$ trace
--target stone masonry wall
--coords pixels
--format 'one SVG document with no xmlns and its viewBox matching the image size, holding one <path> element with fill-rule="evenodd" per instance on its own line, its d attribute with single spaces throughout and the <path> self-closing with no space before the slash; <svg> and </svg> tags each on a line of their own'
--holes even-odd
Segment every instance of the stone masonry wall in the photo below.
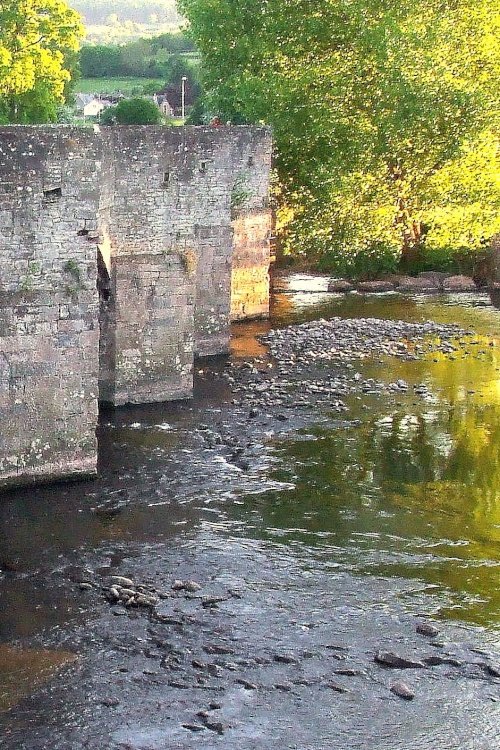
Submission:
<svg viewBox="0 0 500 750">
<path fill-rule="evenodd" d="M 231 295 L 231 319 L 235 321 L 254 318 L 268 317 L 269 313 L 269 289 L 270 241 L 273 225 L 273 218 L 269 202 L 272 147 L 270 133 L 256 142 L 243 144 L 238 160 L 238 169 L 235 176 L 232 199 L 233 255 L 232 260 Z"/>
<path fill-rule="evenodd" d="M 232 300 L 234 318 L 267 314 L 270 216 L 268 201 L 271 137 L 265 128 L 130 128 L 7 127 L 0 130 L 0 485 L 95 471 L 97 398 L 117 404 L 154 402 L 192 395 L 194 354 L 207 355 L 228 351 Z"/>
<path fill-rule="evenodd" d="M 189 245 L 189 232 L 183 232 L 183 222 L 176 208 L 176 202 L 171 190 L 169 165 L 176 145 L 169 142 L 169 128 L 130 127 L 102 130 L 106 154 L 112 165 L 112 170 L 106 169 L 103 195 L 109 195 L 101 206 L 101 224 L 103 239 L 103 261 L 107 262 L 110 281 L 109 299 L 102 304 L 100 398 L 115 404 L 142 403 L 189 397 L 192 391 L 194 319 L 194 274 L 187 269 L 182 253 Z"/>
<path fill-rule="evenodd" d="M 110 300 L 102 308 L 101 327 L 106 340 L 101 342 L 100 398 L 117 404 L 181 398 L 191 394 L 193 356 L 218 354 L 229 349 L 232 286 L 245 301 L 253 301 L 245 306 L 251 316 L 268 314 L 269 216 L 268 202 L 271 143 L 270 132 L 262 128 L 175 128 L 125 127 L 102 130 L 106 156 L 113 168 L 104 168 L 100 223 L 111 282 Z M 235 210 L 239 216 L 238 223 L 250 229 L 235 234 L 232 219 Z M 236 257 L 242 268 L 235 284 L 232 265 Z M 246 315 L 240 304 L 238 319 Z"/>
<path fill-rule="evenodd" d="M 99 196 L 101 144 L 91 131 L 81 131 L 71 128 L 12 128 L 0 130 L 0 486 L 58 477 L 95 472 L 97 448 L 95 434 L 97 412 L 98 339 L 96 273 L 96 210 Z"/>
</svg>

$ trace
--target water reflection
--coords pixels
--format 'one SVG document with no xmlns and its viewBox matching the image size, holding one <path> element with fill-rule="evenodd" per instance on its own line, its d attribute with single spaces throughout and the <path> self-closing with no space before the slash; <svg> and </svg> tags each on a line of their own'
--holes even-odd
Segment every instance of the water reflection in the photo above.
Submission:
<svg viewBox="0 0 500 750">
<path fill-rule="evenodd" d="M 390 382 L 403 378 L 411 385 L 424 383 L 431 395 L 417 399 L 412 391 L 351 399 L 350 423 L 328 429 L 317 427 L 274 443 L 272 461 L 262 463 L 259 476 L 239 475 L 204 445 L 197 430 L 205 420 L 213 427 L 219 421 L 230 420 L 228 405 L 232 397 L 226 385 L 212 376 L 224 366 L 224 359 L 198 364 L 197 398 L 192 402 L 125 409 L 103 415 L 100 431 L 100 477 L 98 481 L 4 493 L 0 506 L 0 640 L 9 642 L 88 614 L 84 599 L 68 585 L 68 572 L 91 552 L 106 553 L 110 568 L 119 563 L 127 544 L 168 538 L 177 546 L 197 538 L 207 517 L 216 522 L 211 527 L 216 535 L 267 538 L 287 548 L 305 566 L 330 564 L 366 576 L 394 576 L 437 587 L 436 606 L 443 616 L 496 626 L 499 621 L 498 569 L 500 553 L 500 317 L 485 295 L 437 298 L 389 296 L 378 297 L 326 295 L 322 290 L 277 295 L 273 303 L 273 325 L 336 315 L 346 318 L 355 316 L 458 323 L 478 333 L 466 342 L 457 342 L 457 351 L 411 362 L 389 359 L 355 364 L 367 376 Z M 265 351 L 255 337 L 269 329 L 268 321 L 234 326 L 233 357 L 261 356 Z M 0 651 L 0 665 L 13 665 Z M 33 680 L 40 671 L 33 660 Z"/>
<path fill-rule="evenodd" d="M 76 655 L 68 652 L 43 650 L 20 650 L 0 645 L 0 712 L 7 710 L 22 698 L 32 693 L 37 685 L 49 679 L 59 670 L 76 660 Z"/>
<path fill-rule="evenodd" d="M 278 442 L 276 450 L 281 460 L 274 477 L 280 481 L 294 481 L 294 489 L 285 493 L 268 493 L 260 498 L 258 507 L 248 498 L 244 509 L 252 534 L 281 540 L 288 545 L 298 541 L 340 565 L 363 574 L 399 576 L 437 585 L 451 596 L 443 598 L 442 615 L 490 625 L 500 623 L 498 572 L 500 561 L 500 392 L 499 317 L 483 294 L 468 298 L 405 298 L 395 295 L 375 298 L 350 295 L 318 306 L 325 318 L 329 315 L 396 318 L 419 321 L 430 319 L 471 327 L 479 334 L 456 344 L 457 352 L 433 354 L 421 361 L 383 360 L 355 365 L 364 375 L 388 382 L 404 378 L 410 385 L 425 384 L 430 394 L 426 399 L 416 398 L 410 386 L 409 394 L 366 396 L 351 401 L 351 414 L 360 421 L 342 429 L 310 429 L 301 441 Z M 296 308 L 293 293 L 277 299 L 280 318 L 290 322 L 317 317 L 319 310 L 311 293 L 308 305 Z"/>
</svg>

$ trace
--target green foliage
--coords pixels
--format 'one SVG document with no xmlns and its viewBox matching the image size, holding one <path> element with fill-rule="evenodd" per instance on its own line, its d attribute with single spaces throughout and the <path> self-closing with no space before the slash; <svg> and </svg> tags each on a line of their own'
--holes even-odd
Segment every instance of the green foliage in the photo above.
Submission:
<svg viewBox="0 0 500 750">
<path fill-rule="evenodd" d="M 87 78 L 100 78 L 115 77 L 123 75 L 123 63 L 122 59 L 123 55 L 122 50 L 116 46 L 94 45 L 96 46 L 83 46 L 80 52 L 79 66 L 82 77 Z"/>
<path fill-rule="evenodd" d="M 186 120 L 186 125 L 196 125 L 194 126 L 209 124 L 211 117 L 207 112 L 204 101 L 204 98 L 201 96 L 196 99 L 189 115 Z"/>
<path fill-rule="evenodd" d="M 130 125 L 134 124 L 143 125 L 152 125 L 161 123 L 161 114 L 158 108 L 152 101 L 142 98 L 124 99 L 117 105 L 106 110 L 101 117 L 101 124 L 115 124 Z"/>
<path fill-rule="evenodd" d="M 197 77 L 196 70 L 196 55 L 193 44 L 182 32 L 175 34 L 166 34 L 150 39 L 139 39 L 123 45 L 85 45 L 80 52 L 79 68 L 83 78 L 135 77 L 162 78 L 167 84 L 178 82 L 185 75 L 193 85 Z"/>
<path fill-rule="evenodd" d="M 23 123 L 56 121 L 57 106 L 64 101 L 75 62 L 75 55 L 83 29 L 79 16 L 62 0 L 2 0 L 0 7 L 0 120 Z"/>
<path fill-rule="evenodd" d="M 180 7 L 190 20 L 192 33 L 201 52 L 208 107 L 230 121 L 266 122 L 273 126 L 277 152 L 276 163 L 279 177 L 278 220 L 283 246 L 287 252 L 303 252 L 323 264 L 384 269 L 394 267 L 402 253 L 407 264 L 431 253 L 449 255 L 451 250 L 480 249 L 486 239 L 500 230 L 498 163 L 498 92 L 500 15 L 493 0 L 406 0 L 381 3 L 377 0 L 239 0 L 181 0 Z"/>
<path fill-rule="evenodd" d="M 237 212 L 241 208 L 242 208 L 252 195 L 252 193 L 248 187 L 248 182 L 246 176 L 243 174 L 239 174 L 234 183 L 231 194 L 231 208 L 233 212 Z"/>
</svg>

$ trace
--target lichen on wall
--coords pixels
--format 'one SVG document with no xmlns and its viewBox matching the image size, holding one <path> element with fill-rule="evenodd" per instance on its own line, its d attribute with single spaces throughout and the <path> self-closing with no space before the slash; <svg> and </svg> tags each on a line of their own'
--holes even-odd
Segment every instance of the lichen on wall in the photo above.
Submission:
<svg viewBox="0 0 500 750">
<path fill-rule="evenodd" d="M 96 209 L 99 196 L 101 143 L 91 133 L 69 128 L 11 128 L 0 129 L 0 486 L 41 479 L 96 472 L 96 443 L 98 347 L 96 272 Z"/>
</svg>

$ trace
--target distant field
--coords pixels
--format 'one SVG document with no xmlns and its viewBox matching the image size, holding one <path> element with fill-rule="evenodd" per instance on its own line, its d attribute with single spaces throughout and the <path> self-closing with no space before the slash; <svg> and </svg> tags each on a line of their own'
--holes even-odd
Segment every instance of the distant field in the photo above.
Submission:
<svg viewBox="0 0 500 750">
<path fill-rule="evenodd" d="M 153 79 L 137 77 L 138 78 L 104 78 L 82 79 L 76 82 L 75 89 L 76 93 L 87 93 L 91 94 L 106 93 L 113 93 L 119 91 L 125 94 L 131 94 L 136 90 L 140 90 L 145 86 L 149 84 L 156 84 L 159 90 L 164 84 L 163 79 Z"/>
</svg>

